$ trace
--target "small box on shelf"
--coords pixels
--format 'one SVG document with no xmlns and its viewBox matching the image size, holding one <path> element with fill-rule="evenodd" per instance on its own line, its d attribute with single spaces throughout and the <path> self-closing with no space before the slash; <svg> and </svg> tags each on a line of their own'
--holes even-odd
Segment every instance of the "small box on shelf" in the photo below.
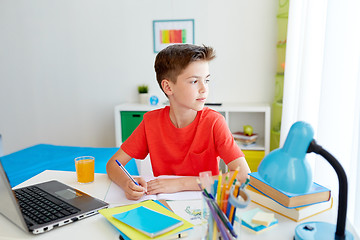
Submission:
<svg viewBox="0 0 360 240">
<path fill-rule="evenodd" d="M 247 148 L 255 145 L 258 139 L 258 134 L 256 133 L 254 133 L 250 135 L 248 135 L 243 132 L 237 131 L 238 132 L 233 132 L 232 134 L 236 143 L 243 149 L 243 148 Z"/>
</svg>

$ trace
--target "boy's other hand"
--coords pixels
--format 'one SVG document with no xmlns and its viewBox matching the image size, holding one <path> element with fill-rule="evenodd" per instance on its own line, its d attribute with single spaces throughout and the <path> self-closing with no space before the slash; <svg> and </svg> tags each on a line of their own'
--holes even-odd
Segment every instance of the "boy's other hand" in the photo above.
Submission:
<svg viewBox="0 0 360 240">
<path fill-rule="evenodd" d="M 127 182 L 125 192 L 126 197 L 130 200 L 138 200 L 146 193 L 147 185 L 146 181 L 143 178 L 139 177 L 137 177 L 133 178 L 137 181 L 140 186 L 136 185 L 131 179 L 128 179 Z"/>
<path fill-rule="evenodd" d="M 172 193 L 182 191 L 180 184 L 181 186 L 179 179 L 174 178 L 176 179 L 159 179 L 151 180 L 148 182 L 147 183 L 147 194 L 153 195 L 151 194 L 166 193 Z"/>
</svg>

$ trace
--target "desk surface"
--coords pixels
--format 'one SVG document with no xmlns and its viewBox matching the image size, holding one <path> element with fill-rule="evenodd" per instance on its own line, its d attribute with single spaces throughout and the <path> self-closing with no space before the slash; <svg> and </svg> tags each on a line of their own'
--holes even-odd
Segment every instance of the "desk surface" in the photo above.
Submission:
<svg viewBox="0 0 360 240">
<path fill-rule="evenodd" d="M 74 223 L 55 229 L 43 234 L 37 235 L 30 234 L 23 231 L 0 214 L 0 239 L 55 239 L 76 239 L 77 236 L 80 239 L 119 239 L 119 232 L 101 215 L 99 214 Z M 47 170 L 29 179 L 16 187 L 21 187 L 50 180 L 57 180 L 80 190 L 100 199 L 104 200 L 108 189 L 110 185 L 110 181 L 106 174 L 96 174 L 94 183 L 88 184 L 78 184 L 76 181 L 76 176 L 75 172 L 56 171 Z M 257 235 L 253 234 L 242 228 L 237 229 L 240 239 L 293 239 L 295 227 L 299 224 L 280 215 L 276 214 L 279 224 L 275 227 Z M 336 213 L 337 207 L 333 206 L 332 210 L 323 213 L 308 219 L 305 221 L 320 221 L 336 223 Z M 257 207 L 262 208 L 253 202 L 245 209 L 238 212 L 247 211 Z M 348 223 L 347 229 L 353 233 L 355 239 L 359 239 L 351 225 Z"/>
</svg>

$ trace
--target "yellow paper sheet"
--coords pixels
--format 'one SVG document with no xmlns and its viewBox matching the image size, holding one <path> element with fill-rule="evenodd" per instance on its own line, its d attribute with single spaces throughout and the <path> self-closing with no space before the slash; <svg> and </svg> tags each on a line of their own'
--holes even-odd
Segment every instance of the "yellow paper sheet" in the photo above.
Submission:
<svg viewBox="0 0 360 240">
<path fill-rule="evenodd" d="M 118 229 L 131 239 L 143 240 L 150 239 L 157 239 L 161 238 L 178 233 L 178 232 L 186 230 L 193 227 L 194 225 L 185 220 L 171 211 L 167 209 L 155 202 L 151 200 L 146 201 L 130 205 L 122 206 L 118 207 L 99 210 L 100 215 L 101 214 Z M 113 215 L 127 211 L 135 208 L 141 206 L 143 206 L 172 217 L 180 220 L 185 223 L 181 226 L 161 235 L 154 238 L 150 238 L 150 237 L 140 232 L 129 226 L 114 218 Z"/>
</svg>

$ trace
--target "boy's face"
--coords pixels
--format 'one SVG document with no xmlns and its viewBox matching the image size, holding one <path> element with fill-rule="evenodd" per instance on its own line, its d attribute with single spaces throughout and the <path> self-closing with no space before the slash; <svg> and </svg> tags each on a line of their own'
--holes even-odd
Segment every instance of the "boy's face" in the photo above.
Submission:
<svg viewBox="0 0 360 240">
<path fill-rule="evenodd" d="M 171 90 L 167 94 L 173 106 L 198 111 L 202 110 L 208 95 L 208 84 L 210 75 L 209 72 L 209 65 L 207 61 L 195 61 L 188 65 L 182 72 L 178 77 L 175 84 L 169 81 L 169 86 Z"/>
</svg>

